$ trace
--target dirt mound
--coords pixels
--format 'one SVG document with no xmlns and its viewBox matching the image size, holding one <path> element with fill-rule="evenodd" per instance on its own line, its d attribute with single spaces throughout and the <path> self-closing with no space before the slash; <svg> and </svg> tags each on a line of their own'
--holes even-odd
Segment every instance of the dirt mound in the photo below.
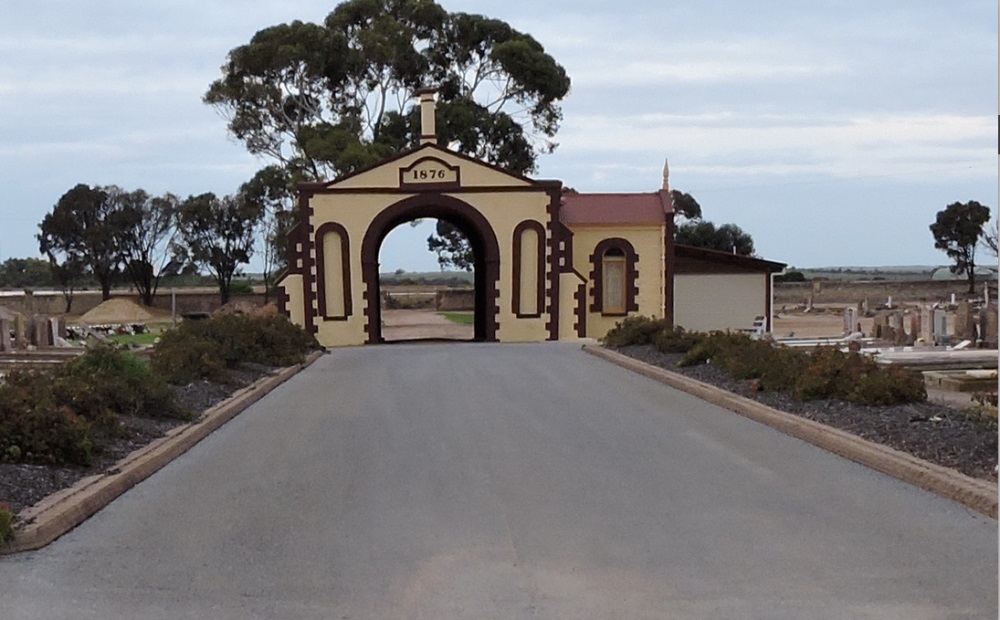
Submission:
<svg viewBox="0 0 1000 620">
<path fill-rule="evenodd" d="M 89 325 L 142 323 L 154 319 L 153 314 L 131 300 L 119 298 L 113 298 L 104 302 L 82 315 L 76 322 Z"/>
</svg>

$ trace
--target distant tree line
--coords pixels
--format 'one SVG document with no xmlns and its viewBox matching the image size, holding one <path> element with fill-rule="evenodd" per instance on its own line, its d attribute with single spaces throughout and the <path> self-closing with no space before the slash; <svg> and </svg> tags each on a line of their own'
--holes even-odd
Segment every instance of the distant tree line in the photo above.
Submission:
<svg viewBox="0 0 1000 620">
<path fill-rule="evenodd" d="M 182 199 L 171 193 L 156 197 L 141 189 L 129 191 L 117 186 L 90 186 L 80 183 L 64 193 L 39 225 L 38 247 L 47 260 L 17 259 L 0 265 L 0 286 L 13 287 L 50 285 L 61 288 L 69 312 L 75 291 L 88 281 L 100 287 L 104 300 L 110 297 L 112 285 L 124 281 L 133 286 L 144 304 L 151 305 L 163 277 L 207 271 L 217 285 L 223 304 L 230 299 L 233 278 L 257 251 L 263 253 L 265 287 L 270 289 L 275 273 L 284 266 L 284 237 L 292 221 L 293 192 L 290 178 L 275 166 L 263 169 L 231 195 L 220 197 L 210 192 Z"/>
</svg>

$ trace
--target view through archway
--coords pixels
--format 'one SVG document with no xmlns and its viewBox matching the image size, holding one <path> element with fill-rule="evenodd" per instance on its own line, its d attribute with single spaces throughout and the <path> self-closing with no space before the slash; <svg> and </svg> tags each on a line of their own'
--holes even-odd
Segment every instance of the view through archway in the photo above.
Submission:
<svg viewBox="0 0 1000 620">
<path fill-rule="evenodd" d="M 379 257 L 386 237 L 397 227 L 418 219 L 438 219 L 446 221 L 462 232 L 472 251 L 473 283 L 472 339 L 479 341 L 497 341 L 497 287 L 499 279 L 499 248 L 496 236 L 488 220 L 478 211 L 465 202 L 449 196 L 419 194 L 386 208 L 372 220 L 362 242 L 362 275 L 365 286 L 367 343 L 371 344 L 388 341 L 383 331 L 384 322 L 380 272 L 382 271 Z M 433 339 L 433 335 L 408 339 Z M 397 267 L 389 271 L 394 273 Z"/>
<path fill-rule="evenodd" d="M 396 225 L 384 238 L 379 250 L 379 307 L 382 340 L 387 343 L 413 341 L 471 341 L 475 339 L 475 252 L 470 256 L 461 250 L 471 250 L 472 244 L 460 226 L 448 226 L 447 220 L 427 219 L 415 219 Z M 441 247 L 440 253 L 429 249 L 428 238 L 432 235 L 451 247 Z"/>
</svg>

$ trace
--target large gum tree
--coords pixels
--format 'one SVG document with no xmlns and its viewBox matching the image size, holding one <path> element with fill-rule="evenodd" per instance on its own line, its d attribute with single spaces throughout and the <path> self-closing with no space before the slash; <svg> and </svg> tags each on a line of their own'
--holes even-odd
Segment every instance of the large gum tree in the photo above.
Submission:
<svg viewBox="0 0 1000 620">
<path fill-rule="evenodd" d="M 350 0 L 337 6 L 322 24 L 295 21 L 262 29 L 247 43 L 230 51 L 220 78 L 213 82 L 203 98 L 226 118 L 229 130 L 252 153 L 282 165 L 291 176 L 308 180 L 332 179 L 368 166 L 415 144 L 419 135 L 419 112 L 414 102 L 415 92 L 426 85 L 438 88 L 438 131 L 440 140 L 456 150 L 522 175 L 535 171 L 538 154 L 552 152 L 562 115 L 559 103 L 569 92 L 570 81 L 565 71 L 537 40 L 504 22 L 479 15 L 449 12 L 432 0 Z"/>
</svg>

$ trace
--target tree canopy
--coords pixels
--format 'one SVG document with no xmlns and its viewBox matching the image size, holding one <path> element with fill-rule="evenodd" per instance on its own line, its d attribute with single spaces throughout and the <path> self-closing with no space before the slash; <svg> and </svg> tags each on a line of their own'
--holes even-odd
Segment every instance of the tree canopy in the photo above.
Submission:
<svg viewBox="0 0 1000 620">
<path fill-rule="evenodd" d="M 51 286 L 54 282 L 51 265 L 47 261 L 36 258 L 16 258 L 12 257 L 0 264 L 0 288 L 16 288 L 21 289 L 26 288 Z"/>
<path fill-rule="evenodd" d="M 338 5 L 321 24 L 295 21 L 266 28 L 256 33 L 249 42 L 230 51 L 220 78 L 211 83 L 203 98 L 226 118 L 230 133 L 252 153 L 277 163 L 293 178 L 304 180 L 328 180 L 366 167 L 416 144 L 420 134 L 419 109 L 413 100 L 417 90 L 427 85 L 437 87 L 437 130 L 440 141 L 455 150 L 519 174 L 535 172 L 538 154 L 552 152 L 562 116 L 560 102 L 569 92 L 570 80 L 562 66 L 532 36 L 518 31 L 505 22 L 480 15 L 449 12 L 432 0 L 349 0 Z M 464 237 L 450 224 L 444 221 L 428 241 L 430 249 L 438 253 L 440 264 L 466 268 Z"/>
<path fill-rule="evenodd" d="M 503 21 L 462 13 L 450 13 L 432 0 L 350 0 L 337 6 L 322 25 L 297 21 L 257 31 L 249 43 L 231 50 L 220 78 L 211 84 L 203 99 L 226 117 L 230 132 L 252 152 L 277 162 L 290 171 L 313 181 L 340 176 L 376 162 L 415 143 L 419 133 L 419 112 L 413 100 L 416 90 L 429 84 L 438 86 L 438 129 L 441 140 L 459 151 L 519 173 L 533 172 L 537 153 L 551 151 L 562 114 L 558 103 L 569 91 L 570 81 L 562 67 L 529 35 L 517 31 Z"/>
<path fill-rule="evenodd" d="M 969 284 L 968 293 L 975 293 L 975 260 L 976 248 L 984 232 L 984 225 L 990 220 L 990 208 L 975 201 L 970 201 L 965 203 L 956 202 L 948 205 L 945 209 L 937 213 L 935 221 L 929 227 L 935 241 L 935 247 L 945 252 L 955 263 L 948 268 L 955 274 L 965 273 Z"/>
<path fill-rule="evenodd" d="M 243 193 L 219 198 L 210 192 L 196 196 L 191 196 L 181 204 L 178 212 L 177 223 L 180 242 L 174 244 L 175 253 L 186 261 L 207 268 L 218 284 L 222 303 L 228 302 L 233 278 L 241 264 L 248 263 L 253 254 L 257 226 L 263 216 L 264 206 L 260 201 L 249 198 Z"/>
<path fill-rule="evenodd" d="M 680 244 L 749 256 L 755 253 L 752 237 L 738 226 L 730 223 L 716 227 L 711 221 L 694 220 L 681 224 L 676 231 L 676 242 Z"/>
<path fill-rule="evenodd" d="M 142 189 L 129 192 L 115 186 L 104 188 L 113 204 L 108 220 L 114 228 L 115 242 L 121 265 L 135 287 L 145 305 L 152 305 L 160 280 L 171 265 L 171 246 L 176 229 L 175 218 L 180 202 L 176 196 L 168 193 L 161 197 L 152 196 Z"/>
<path fill-rule="evenodd" d="M 89 270 L 100 283 L 103 299 L 109 299 L 112 284 L 120 263 L 115 224 L 111 218 L 116 206 L 107 189 L 78 184 L 65 193 L 39 225 L 40 231 L 37 236 L 41 252 L 48 256 L 52 265 L 73 266 L 68 272 L 77 273 L 83 267 Z"/>
</svg>

